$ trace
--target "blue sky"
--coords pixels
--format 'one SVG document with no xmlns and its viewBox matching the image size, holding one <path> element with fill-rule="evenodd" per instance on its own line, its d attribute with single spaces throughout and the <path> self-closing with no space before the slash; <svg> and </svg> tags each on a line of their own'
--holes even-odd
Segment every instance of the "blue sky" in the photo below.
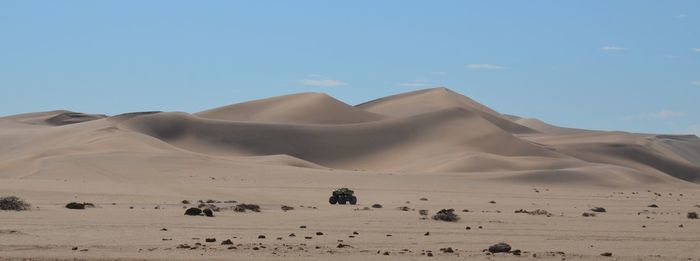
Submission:
<svg viewBox="0 0 700 261">
<path fill-rule="evenodd" d="M 352 104 L 392 94 L 435 86 L 446 86 L 504 113 L 538 118 L 557 125 L 595 129 L 663 133 L 700 133 L 700 1 L 315 1 L 8 1 L 0 1 L 0 115 L 59 109 L 108 114 L 149 110 L 194 112 L 246 100 L 306 91 L 324 92 Z"/>
</svg>

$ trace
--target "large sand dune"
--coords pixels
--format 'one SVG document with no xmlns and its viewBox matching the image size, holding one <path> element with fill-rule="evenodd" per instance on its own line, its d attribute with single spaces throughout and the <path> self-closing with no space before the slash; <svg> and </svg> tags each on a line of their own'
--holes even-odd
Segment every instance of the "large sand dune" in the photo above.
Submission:
<svg viewBox="0 0 700 261">
<path fill-rule="evenodd" d="M 352 106 L 324 94 L 302 93 L 236 104 L 192 114 L 183 112 L 138 112 L 110 116 L 59 110 L 0 117 L 0 196 L 19 195 L 40 208 L 20 213 L 0 212 L 0 259 L 195 259 L 296 259 L 301 260 L 422 259 L 430 249 L 439 258 L 491 259 L 480 250 L 497 241 L 507 241 L 539 258 L 562 260 L 562 250 L 581 260 L 599 260 L 601 252 L 614 251 L 617 258 L 667 260 L 697 257 L 697 236 L 700 226 L 680 217 L 700 200 L 700 139 L 692 135 L 667 135 L 596 131 L 559 127 L 538 120 L 502 114 L 448 89 L 438 88 L 395 95 Z M 183 216 L 180 200 L 208 198 L 261 204 L 264 213 L 246 214 L 222 211 L 213 219 Z M 452 224 L 418 219 L 417 209 L 436 211 L 442 208 L 465 208 L 462 221 Z M 360 198 L 360 207 L 328 206 L 329 189 L 345 186 L 355 189 Z M 237 248 L 233 250 L 215 244 L 195 250 L 176 249 L 177 244 L 200 242 L 204 237 L 233 238 Z M 61 207 L 68 201 L 93 201 L 99 208 L 76 213 Z M 512 213 L 520 209 L 545 208 L 553 214 L 550 218 Z M 610 212 L 593 218 L 580 216 L 592 206 L 607 206 Z M 327 234 L 320 236 L 298 228 L 301 224 Z M 361 210 L 372 203 L 383 203 L 384 209 Z M 281 204 L 304 207 L 282 213 Z M 455 247 L 455 253 L 439 253 L 442 247 Z M 662 205 L 658 210 L 644 208 L 651 203 Z M 353 247 L 338 248 L 339 240 Z M 518 258 L 512 255 L 499 255 L 502 259 Z M 72 251 L 74 245 L 89 252 Z M 258 234 L 268 234 L 268 239 L 259 239 Z M 389 257 L 375 253 L 392 252 Z M 396 210 L 407 205 L 410 211 Z M 347 237 L 358 230 L 359 236 Z"/>
<path fill-rule="evenodd" d="M 25 175 L 50 171 L 46 166 L 56 166 L 45 162 L 60 162 L 64 168 L 70 161 L 62 158 L 99 154 L 108 159 L 114 153 L 141 153 L 152 155 L 224 159 L 239 162 L 273 164 L 301 167 L 355 170 L 439 173 L 467 173 L 512 172 L 508 179 L 521 175 L 542 179 L 527 178 L 529 182 L 566 182 L 565 175 L 591 176 L 595 184 L 612 186 L 631 183 L 684 182 L 700 183 L 700 138 L 689 136 L 655 135 L 592 131 L 557 127 L 537 120 L 501 114 L 464 96 L 445 88 L 435 88 L 385 97 L 353 107 L 324 94 L 306 93 L 283 96 L 231 105 L 194 114 L 166 112 L 130 113 L 111 117 L 62 111 L 16 115 L 2 118 L 0 168 L 5 176 Z M 144 168 L 158 162 L 146 161 Z"/>
</svg>

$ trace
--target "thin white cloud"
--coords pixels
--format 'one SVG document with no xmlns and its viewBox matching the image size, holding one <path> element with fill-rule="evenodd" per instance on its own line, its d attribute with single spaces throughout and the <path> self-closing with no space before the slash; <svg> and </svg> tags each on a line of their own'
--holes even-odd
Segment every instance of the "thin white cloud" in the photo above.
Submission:
<svg viewBox="0 0 700 261">
<path fill-rule="evenodd" d="M 601 47 L 601 51 L 612 52 L 626 51 L 629 49 L 627 48 L 616 46 L 603 46 L 605 47 Z"/>
<path fill-rule="evenodd" d="M 691 84 L 694 85 L 700 86 L 700 81 L 692 81 Z"/>
<path fill-rule="evenodd" d="M 676 18 L 682 19 L 687 17 L 687 15 L 685 14 L 679 14 L 675 16 L 677 17 Z"/>
<path fill-rule="evenodd" d="M 432 75 L 447 75 L 447 72 L 439 71 L 434 71 L 429 73 Z"/>
<path fill-rule="evenodd" d="M 700 54 L 700 48 L 694 48 L 692 49 L 696 52 L 699 52 Z"/>
<path fill-rule="evenodd" d="M 490 70 L 496 70 L 503 69 L 504 67 L 499 65 L 491 64 L 471 64 L 467 65 L 467 68 L 471 69 Z"/>
<path fill-rule="evenodd" d="M 414 80 L 416 81 L 401 83 L 397 84 L 398 86 L 405 87 L 426 87 L 434 85 L 432 84 L 426 80 Z"/>
<path fill-rule="evenodd" d="M 667 109 L 663 109 L 657 112 L 638 115 L 636 116 L 631 116 L 624 119 L 629 120 L 637 120 L 641 119 L 652 120 L 664 120 L 673 118 L 677 118 L 686 116 L 686 113 L 681 111 L 676 111 Z"/>
<path fill-rule="evenodd" d="M 649 118 L 658 119 L 662 119 L 675 118 L 685 116 L 685 112 L 676 111 L 665 109 L 664 109 L 657 112 L 649 114 L 648 115 Z"/>
<path fill-rule="evenodd" d="M 308 86 L 327 87 L 335 87 L 337 86 L 348 85 L 344 82 L 336 79 L 332 79 L 322 75 L 318 74 L 311 74 L 307 76 L 310 77 L 302 80 L 301 79 L 300 84 Z"/>
</svg>

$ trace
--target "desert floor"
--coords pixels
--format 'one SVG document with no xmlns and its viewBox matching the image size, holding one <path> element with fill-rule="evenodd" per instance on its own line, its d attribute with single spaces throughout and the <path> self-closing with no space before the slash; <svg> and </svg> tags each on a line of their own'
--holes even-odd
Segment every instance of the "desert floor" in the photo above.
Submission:
<svg viewBox="0 0 700 261">
<path fill-rule="evenodd" d="M 150 184 L 137 185 L 117 182 L 89 182 L 62 180 L 3 179 L 0 183 L 0 191 L 22 197 L 34 205 L 31 211 L 0 211 L 0 260 L 171 260 L 175 259 L 268 260 L 422 260 L 426 259 L 511 260 L 533 259 L 552 260 L 700 260 L 700 220 L 687 219 L 686 213 L 700 210 L 700 190 L 694 185 L 682 185 L 634 188 L 580 186 L 576 184 L 549 186 L 532 186 L 493 180 L 495 174 L 399 174 L 321 170 L 281 167 L 261 167 L 258 171 L 218 175 L 192 175 L 156 185 Z M 237 213 L 231 210 L 215 211 L 215 217 L 184 216 L 183 199 L 192 201 L 212 199 L 220 201 L 233 200 L 261 205 L 262 212 Z M 330 205 L 327 200 L 333 187 L 340 183 L 355 189 L 359 205 Z M 427 209 L 430 215 L 443 208 L 454 208 L 461 218 L 458 222 L 446 222 L 420 218 L 419 210 Z M 505 242 L 522 251 L 522 255 L 503 254 L 487 255 L 483 250 L 498 242 Z M 83 210 L 71 210 L 63 207 L 69 201 L 96 203 L 96 207 Z M 552 216 L 513 213 L 520 209 L 549 211 Z M 582 217 L 591 207 L 603 207 L 608 211 L 592 217 Z M 227 238 L 233 241 L 235 249 L 220 243 Z M 181 244 L 192 246 L 203 244 L 195 249 L 176 248 Z M 280 205 L 294 206 L 294 210 L 283 212 Z M 376 203 L 384 207 L 362 210 Z M 441 248 L 453 248 L 454 253 L 444 253 Z M 217 242 L 207 243 L 205 238 L 215 238 Z M 221 207 L 232 206 L 225 203 L 213 203 Z M 612 257 L 600 256 L 605 252 L 613 253 Z M 409 211 L 399 210 L 406 205 Z M 659 208 L 648 208 L 655 203 Z M 341 243 L 350 246 L 338 248 Z"/>
</svg>

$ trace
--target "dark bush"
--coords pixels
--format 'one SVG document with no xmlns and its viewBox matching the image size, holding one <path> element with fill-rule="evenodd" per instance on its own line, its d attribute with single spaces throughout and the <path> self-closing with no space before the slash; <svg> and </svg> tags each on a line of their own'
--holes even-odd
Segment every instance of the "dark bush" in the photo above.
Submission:
<svg viewBox="0 0 700 261">
<path fill-rule="evenodd" d="M 87 208 L 93 208 L 96 206 L 92 203 L 89 203 L 85 202 L 81 203 L 73 202 L 69 202 L 65 207 L 69 209 L 82 209 L 80 210 Z"/>
<path fill-rule="evenodd" d="M 15 196 L 10 196 L 6 197 L 0 197 L 0 210 L 8 210 L 21 211 L 28 210 L 31 206 L 30 204 L 19 198 Z"/>
<path fill-rule="evenodd" d="M 234 211 L 239 212 L 244 212 L 247 210 L 249 210 L 255 212 L 260 212 L 260 206 L 255 204 L 249 204 L 241 203 L 243 204 L 238 204 L 234 209 Z"/>
<path fill-rule="evenodd" d="M 439 211 L 432 217 L 435 221 L 436 220 L 451 222 L 455 222 L 459 220 L 459 216 L 454 213 L 454 209 L 443 209 Z"/>
<path fill-rule="evenodd" d="M 687 214 L 687 218 L 690 219 L 698 219 L 698 214 L 695 212 L 688 212 Z"/>
<path fill-rule="evenodd" d="M 185 211 L 185 215 L 194 216 L 198 216 L 202 214 L 202 210 L 198 208 L 190 208 Z"/>
</svg>

